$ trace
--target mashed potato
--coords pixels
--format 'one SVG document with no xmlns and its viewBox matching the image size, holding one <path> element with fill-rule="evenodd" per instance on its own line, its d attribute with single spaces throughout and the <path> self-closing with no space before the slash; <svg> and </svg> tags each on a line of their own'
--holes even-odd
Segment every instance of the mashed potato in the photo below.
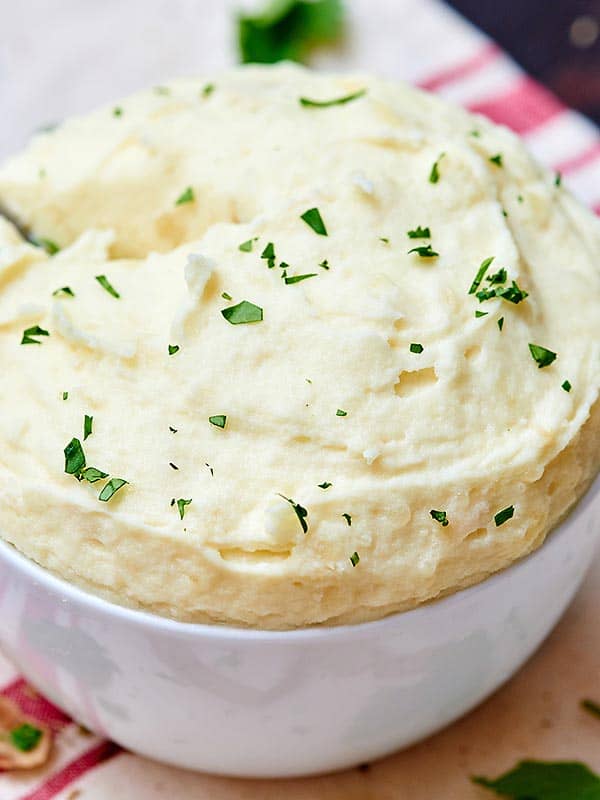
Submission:
<svg viewBox="0 0 600 800">
<path fill-rule="evenodd" d="M 0 170 L 0 205 L 44 246 L 26 243 L 7 220 L 0 226 L 0 535 L 45 568 L 119 602 L 176 618 L 276 629 L 367 620 L 413 606 L 481 580 L 536 548 L 591 483 L 600 461 L 600 228 L 597 221 L 536 164 L 513 134 L 413 89 L 363 76 L 329 76 L 281 66 L 237 69 L 208 83 L 185 80 L 142 93 L 40 136 Z"/>
</svg>

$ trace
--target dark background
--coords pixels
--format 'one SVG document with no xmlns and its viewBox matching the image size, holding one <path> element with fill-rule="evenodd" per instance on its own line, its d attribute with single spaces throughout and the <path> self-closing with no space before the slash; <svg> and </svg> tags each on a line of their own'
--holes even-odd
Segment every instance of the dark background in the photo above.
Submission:
<svg viewBox="0 0 600 800">
<path fill-rule="evenodd" d="M 566 104 L 583 112 L 600 124 L 600 0 L 449 0 L 449 4 L 455 8 L 493 38 L 506 50 L 532 75 L 552 89 Z"/>
</svg>

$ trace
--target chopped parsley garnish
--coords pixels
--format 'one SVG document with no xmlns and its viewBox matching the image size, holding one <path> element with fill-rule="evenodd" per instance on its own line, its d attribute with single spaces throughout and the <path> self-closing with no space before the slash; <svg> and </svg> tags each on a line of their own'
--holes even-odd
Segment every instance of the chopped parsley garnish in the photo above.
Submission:
<svg viewBox="0 0 600 800">
<path fill-rule="evenodd" d="M 94 467 L 88 467 L 80 473 L 81 478 L 92 484 L 100 480 L 108 477 L 108 474 Z"/>
<path fill-rule="evenodd" d="M 258 240 L 258 237 L 254 237 L 240 244 L 238 249 L 243 252 L 251 252 L 253 248 L 254 243 Z"/>
<path fill-rule="evenodd" d="M 306 521 L 308 514 L 307 510 L 302 506 L 291 499 L 281 494 L 278 495 L 285 500 L 291 505 L 294 510 L 299 521 L 302 529 L 304 533 L 308 533 L 308 525 Z"/>
<path fill-rule="evenodd" d="M 419 257 L 424 258 L 437 258 L 439 255 L 439 253 L 433 250 L 431 244 L 424 246 L 419 246 L 412 249 L 408 251 L 408 254 L 416 253 Z"/>
<path fill-rule="evenodd" d="M 447 518 L 447 511 L 435 510 L 432 509 L 430 512 L 430 516 L 444 527 L 448 526 L 449 522 Z"/>
<path fill-rule="evenodd" d="M 214 83 L 207 83 L 203 88 L 201 92 L 202 96 L 206 98 L 210 96 L 214 91 L 216 87 Z"/>
<path fill-rule="evenodd" d="M 592 715 L 600 718 L 600 705 L 596 702 L 589 699 L 585 699 L 580 702 L 581 707 Z"/>
<path fill-rule="evenodd" d="M 542 346 L 530 343 L 529 344 L 529 349 L 533 359 L 537 362 L 539 369 L 549 366 L 557 358 L 557 354 L 550 350 Z"/>
<path fill-rule="evenodd" d="M 431 233 L 429 227 L 425 227 L 417 226 L 416 228 L 407 232 L 408 237 L 412 239 L 431 238 Z"/>
<path fill-rule="evenodd" d="M 103 502 L 108 502 L 123 486 L 128 484 L 128 481 L 120 478 L 111 478 L 105 485 L 101 491 L 98 499 Z"/>
<path fill-rule="evenodd" d="M 229 301 L 230 301 L 233 299 L 231 295 L 226 292 L 223 292 L 221 295 L 222 299 Z"/>
<path fill-rule="evenodd" d="M 514 515 L 514 506 L 512 505 L 498 512 L 494 517 L 496 527 L 499 527 L 506 522 L 511 519 Z"/>
<path fill-rule="evenodd" d="M 248 301 L 244 300 L 238 304 L 221 310 L 221 314 L 229 323 L 234 325 L 252 323 L 258 322 L 263 320 L 263 309 Z"/>
<path fill-rule="evenodd" d="M 120 295 L 115 289 L 109 281 L 105 275 L 94 276 L 95 278 L 102 287 L 114 298 L 119 299 Z"/>
<path fill-rule="evenodd" d="M 561 762 L 523 761 L 514 768 L 496 779 L 490 779 L 479 776 L 471 778 L 474 783 L 491 790 L 500 795 L 517 800 L 598 800 L 600 796 L 600 778 L 583 763 L 562 761 Z"/>
<path fill-rule="evenodd" d="M 411 343 L 409 349 L 411 353 L 419 354 L 422 353 L 424 349 L 422 344 L 418 343 Z"/>
<path fill-rule="evenodd" d="M 174 434 L 178 432 L 178 430 L 171 426 L 169 426 L 169 431 Z"/>
<path fill-rule="evenodd" d="M 328 233 L 318 208 L 312 208 L 301 214 L 301 219 L 315 231 L 319 235 L 327 236 Z"/>
<path fill-rule="evenodd" d="M 502 284 L 506 282 L 507 278 L 507 270 L 504 268 L 502 268 L 490 276 L 486 277 L 486 281 L 492 284 Z"/>
<path fill-rule="evenodd" d="M 496 296 L 514 304 L 518 304 L 528 297 L 528 292 L 520 288 L 513 279 L 511 286 L 500 289 L 496 289 Z"/>
<path fill-rule="evenodd" d="M 557 171 L 555 175 L 555 180 L 554 182 L 556 187 L 560 187 L 562 184 L 562 176 L 561 172 Z"/>
<path fill-rule="evenodd" d="M 69 392 L 68 391 L 64 391 L 62 394 L 62 398 L 64 402 L 65 401 L 68 400 L 69 394 Z"/>
<path fill-rule="evenodd" d="M 571 391 L 572 387 L 572 386 L 569 380 L 565 380 L 561 385 L 561 387 L 564 391 L 569 392 Z"/>
<path fill-rule="evenodd" d="M 390 243 L 390 239 L 386 237 L 379 237 L 379 240 L 386 245 Z"/>
<path fill-rule="evenodd" d="M 300 282 L 309 278 L 316 277 L 318 273 L 311 273 L 307 274 L 294 276 L 289 276 L 285 275 L 284 280 L 285 284 L 288 285 L 294 284 Z"/>
<path fill-rule="evenodd" d="M 326 259 L 319 263 L 319 267 L 320 267 L 325 270 L 329 270 L 331 268 L 327 259 Z"/>
<path fill-rule="evenodd" d="M 175 354 L 180 350 L 180 346 L 178 345 L 173 345 L 169 344 L 168 347 L 168 353 L 170 356 Z"/>
<path fill-rule="evenodd" d="M 489 314 L 489 312 L 485 312 L 478 310 L 475 311 L 475 316 L 476 318 L 480 318 L 485 316 Z"/>
<path fill-rule="evenodd" d="M 28 723 L 24 723 L 10 731 L 10 740 L 12 745 L 18 750 L 22 752 L 29 752 L 35 749 L 39 743 L 43 735 L 42 731 Z"/>
<path fill-rule="evenodd" d="M 347 513 L 343 513 L 342 516 L 345 520 L 348 526 L 351 526 L 352 524 L 352 519 L 351 515 Z"/>
<path fill-rule="evenodd" d="M 503 167 L 503 158 L 502 154 L 497 154 L 491 157 L 490 156 L 489 161 L 499 167 Z"/>
<path fill-rule="evenodd" d="M 38 238 L 33 241 L 35 245 L 40 247 L 45 250 L 48 255 L 52 256 L 60 252 L 60 246 L 54 241 L 50 239 L 46 238 Z"/>
<path fill-rule="evenodd" d="M 346 411 L 341 409 L 337 409 L 336 414 L 336 416 L 340 417 L 344 417 L 347 416 L 347 412 Z"/>
<path fill-rule="evenodd" d="M 195 194 L 193 188 L 190 186 L 188 186 L 175 201 L 175 205 L 178 206 L 185 204 L 191 203 L 195 201 Z"/>
<path fill-rule="evenodd" d="M 73 438 L 64 450 L 65 460 L 65 473 L 72 475 L 79 475 L 86 466 L 86 458 L 81 443 L 77 438 Z"/>
<path fill-rule="evenodd" d="M 271 241 L 266 246 L 261 254 L 261 259 L 267 260 L 267 264 L 269 269 L 275 268 L 276 257 L 274 245 Z"/>
<path fill-rule="evenodd" d="M 177 500 L 176 501 L 174 497 L 171 502 L 172 507 L 176 505 L 178 509 L 181 521 L 183 520 L 185 515 L 185 511 L 186 507 L 192 503 L 192 499 L 187 500 L 182 498 Z"/>
<path fill-rule="evenodd" d="M 481 264 L 467 294 L 475 294 L 479 287 L 489 267 L 494 260 L 495 257 L 489 257 L 484 260 Z"/>
<path fill-rule="evenodd" d="M 88 416 L 87 413 L 84 417 L 84 441 L 92 434 L 93 430 L 93 416 Z"/>
<path fill-rule="evenodd" d="M 213 425 L 222 429 L 224 429 L 226 425 L 227 417 L 226 415 L 215 415 L 209 417 L 209 422 Z"/>
<path fill-rule="evenodd" d="M 360 560 L 359 554 L 355 551 L 350 557 L 350 561 L 353 567 L 356 567 Z"/>
<path fill-rule="evenodd" d="M 332 485 L 332 483 L 326 481 L 318 485 L 321 489 L 325 490 L 331 487 Z"/>
<path fill-rule="evenodd" d="M 504 317 L 500 317 L 497 321 L 497 324 L 500 331 L 504 330 L 503 329 L 504 323 Z"/>
<path fill-rule="evenodd" d="M 118 118 L 122 116 L 123 114 L 123 110 L 122 108 L 117 106 L 113 108 L 113 116 Z"/>
<path fill-rule="evenodd" d="M 262 11 L 253 15 L 238 15 L 238 42 L 242 62 L 273 63 L 283 60 L 302 61 L 312 47 L 337 40 L 343 31 L 344 10 L 341 0 L 271 0 Z"/>
<path fill-rule="evenodd" d="M 56 290 L 52 294 L 52 296 L 61 296 L 63 295 L 71 297 L 75 297 L 74 293 L 70 287 L 66 286 L 67 287 L 62 287 Z"/>
<path fill-rule="evenodd" d="M 524 201 L 524 199 L 522 195 L 520 193 L 517 197 L 517 201 L 520 203 L 523 203 Z"/>
<path fill-rule="evenodd" d="M 36 344 L 41 344 L 41 341 L 33 337 L 45 336 L 47 337 L 50 335 L 49 332 L 37 325 L 32 327 L 25 330 L 22 336 L 21 345 Z"/>
<path fill-rule="evenodd" d="M 446 154 L 442 152 L 434 163 L 431 169 L 429 176 L 429 182 L 433 184 L 437 184 L 440 178 L 439 167 L 440 162 L 445 155 Z"/>
<path fill-rule="evenodd" d="M 179 467 L 172 462 L 169 462 L 169 465 L 173 470 L 178 471 L 179 469 Z"/>
<path fill-rule="evenodd" d="M 299 100 L 300 104 L 305 107 L 323 108 L 340 105 L 343 105 L 366 95 L 368 89 L 365 88 L 338 98 L 323 101 L 311 99 L 306 97 L 300 97 Z"/>
</svg>

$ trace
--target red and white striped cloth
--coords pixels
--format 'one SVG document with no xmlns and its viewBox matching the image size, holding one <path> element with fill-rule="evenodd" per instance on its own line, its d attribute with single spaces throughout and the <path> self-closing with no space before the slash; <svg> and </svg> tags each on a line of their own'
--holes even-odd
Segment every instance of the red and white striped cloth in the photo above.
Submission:
<svg viewBox="0 0 600 800">
<path fill-rule="evenodd" d="M 344 55 L 322 56 L 319 65 L 334 68 L 359 68 L 406 79 L 507 126 L 521 134 L 536 157 L 553 170 L 562 172 L 565 182 L 579 198 L 600 215 L 600 136 L 597 128 L 585 118 L 564 106 L 558 99 L 526 74 L 489 39 L 435 0 L 408 0 L 399 3 L 382 0 L 350 0 L 351 31 L 349 45 Z M 0 800 L 88 800 L 156 800 L 168 795 L 170 800 L 256 798 L 267 797 L 260 789 L 242 790 L 243 782 L 232 782 L 195 775 L 152 764 L 81 730 L 78 725 L 27 686 L 8 662 L 0 657 L 0 693 L 18 703 L 29 716 L 50 726 L 55 733 L 56 751 L 46 768 L 26 774 L 0 773 Z M 173 22 L 162 17 L 159 25 L 178 25 L 180 33 L 191 24 L 186 15 L 195 14 L 197 23 L 206 15 L 211 16 L 211 32 L 215 26 L 214 18 L 231 16 L 231 3 L 207 0 L 202 7 L 189 8 Z M 217 48 L 217 58 L 193 65 L 189 72 L 205 71 L 228 61 Z M 161 64 L 162 76 L 146 76 L 148 82 L 180 70 L 175 63 Z M 123 5 L 101 4 L 109 17 L 123 14 Z M 157 6 L 159 0 L 149 0 L 142 13 L 148 16 L 149 6 Z M 82 53 L 87 45 L 86 35 L 78 34 Z M 90 25 L 82 18 L 83 31 L 93 36 Z M 131 13 L 138 3 L 125 4 Z M 79 111 L 76 99 L 70 111 Z M 208 46 L 215 50 L 214 39 Z M 298 798 L 312 795 L 294 794 Z"/>
</svg>

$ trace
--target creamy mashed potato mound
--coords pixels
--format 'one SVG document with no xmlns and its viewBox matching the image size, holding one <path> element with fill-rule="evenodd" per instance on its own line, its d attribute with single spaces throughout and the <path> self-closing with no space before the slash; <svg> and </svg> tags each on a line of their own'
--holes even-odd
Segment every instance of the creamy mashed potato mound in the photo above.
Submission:
<svg viewBox="0 0 600 800">
<path fill-rule="evenodd" d="M 0 169 L 0 350 L 0 535 L 29 557 L 62 577 L 118 602 L 175 618 L 273 629 L 364 621 L 408 608 L 482 580 L 538 547 L 590 484 L 600 460 L 600 228 L 597 220 L 533 160 L 514 134 L 411 88 L 360 75 L 329 76 L 288 66 L 239 68 L 211 81 L 178 80 L 37 135 L 26 150 Z M 8 219 L 17 220 L 43 247 L 25 241 Z"/>
</svg>

